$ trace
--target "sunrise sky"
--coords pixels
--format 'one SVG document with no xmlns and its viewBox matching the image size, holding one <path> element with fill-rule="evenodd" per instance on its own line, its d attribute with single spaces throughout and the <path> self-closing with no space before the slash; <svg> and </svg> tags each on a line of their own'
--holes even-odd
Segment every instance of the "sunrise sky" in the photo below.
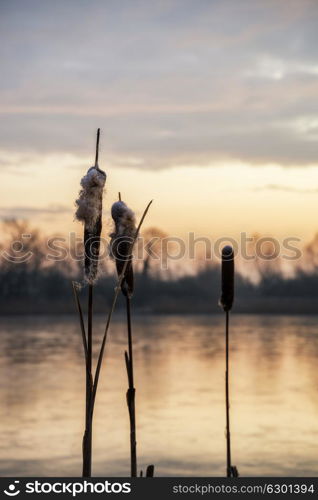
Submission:
<svg viewBox="0 0 318 500">
<path fill-rule="evenodd" d="M 0 41 L 1 67 L 0 90 L 0 143 L 1 189 L 0 217 L 25 217 L 48 232 L 64 232 L 74 229 L 73 206 L 81 177 L 93 162 L 96 127 L 102 128 L 100 165 L 108 174 L 104 216 L 120 190 L 124 198 L 139 215 L 150 198 L 155 200 L 147 224 L 158 226 L 170 234 L 182 235 L 193 230 L 199 235 L 237 235 L 240 231 L 265 233 L 280 236 L 294 235 L 309 240 L 318 229 L 318 73 L 318 2 L 314 0 L 221 0 L 54 0 L 0 0 Z"/>
</svg>

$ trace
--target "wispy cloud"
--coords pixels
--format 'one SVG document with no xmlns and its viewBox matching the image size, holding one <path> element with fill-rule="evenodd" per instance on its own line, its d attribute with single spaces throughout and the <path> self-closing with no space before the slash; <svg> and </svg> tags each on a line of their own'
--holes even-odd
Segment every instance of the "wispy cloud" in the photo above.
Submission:
<svg viewBox="0 0 318 500">
<path fill-rule="evenodd" d="M 29 219 L 35 216 L 54 216 L 66 214 L 71 212 L 71 209 L 69 207 L 61 205 L 52 205 L 47 207 L 29 206 L 20 206 L 4 207 L 0 207 L 0 219 Z"/>
<path fill-rule="evenodd" d="M 292 186 L 273 184 L 269 184 L 267 185 L 253 188 L 253 191 L 266 191 L 264 190 L 280 191 L 294 193 L 313 194 L 317 194 L 318 192 L 318 187 L 316 188 L 300 188 Z"/>
</svg>

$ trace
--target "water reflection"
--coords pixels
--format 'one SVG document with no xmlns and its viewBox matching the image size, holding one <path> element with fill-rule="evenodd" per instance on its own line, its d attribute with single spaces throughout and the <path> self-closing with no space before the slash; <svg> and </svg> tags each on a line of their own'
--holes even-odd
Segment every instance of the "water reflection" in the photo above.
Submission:
<svg viewBox="0 0 318 500">
<path fill-rule="evenodd" d="M 149 463 L 156 463 L 156 475 L 225 475 L 223 316 L 149 316 L 135 318 L 135 351 L 139 466 L 143 468 Z M 232 317 L 231 350 L 232 428 L 233 460 L 242 475 L 317 475 L 318 393 L 318 376 L 316 368 L 318 353 L 317 317 L 259 316 L 238 316 Z M 81 444 L 84 410 L 83 392 L 84 384 L 83 356 L 80 335 L 76 317 L 55 317 L 1 318 L 0 365 L 1 422 L 0 459 L 1 475 L 58 475 L 77 476 L 81 470 Z M 111 329 L 96 407 L 94 445 L 94 475 L 127 475 L 129 468 L 129 429 L 125 395 L 127 384 L 123 354 L 126 344 L 124 324 L 117 317 Z M 103 332 L 103 317 L 96 321 L 95 352 Z"/>
</svg>

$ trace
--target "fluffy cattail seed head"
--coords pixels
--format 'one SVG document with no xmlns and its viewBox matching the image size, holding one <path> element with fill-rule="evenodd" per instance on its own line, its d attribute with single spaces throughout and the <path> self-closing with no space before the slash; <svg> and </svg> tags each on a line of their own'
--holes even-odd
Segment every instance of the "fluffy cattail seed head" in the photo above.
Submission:
<svg viewBox="0 0 318 500">
<path fill-rule="evenodd" d="M 222 289 L 220 301 L 220 304 L 224 311 L 230 311 L 232 307 L 234 298 L 234 249 L 230 246 L 225 246 L 222 250 L 222 269 L 221 273 L 222 275 L 221 279 L 222 285 Z"/>
<path fill-rule="evenodd" d="M 93 166 L 88 170 L 86 175 L 81 180 L 81 186 L 82 188 L 79 194 L 79 197 L 76 201 L 77 209 L 75 215 L 76 219 L 83 222 L 88 230 L 92 230 L 101 214 L 103 189 L 106 181 L 106 174 L 97 166 Z"/>
<path fill-rule="evenodd" d="M 115 259 L 117 272 L 118 276 L 120 276 L 123 270 L 126 261 L 128 261 L 125 272 L 125 275 L 121 285 L 122 292 L 126 296 L 131 296 L 134 289 L 134 276 L 133 272 L 131 247 L 136 233 L 135 214 L 122 200 L 115 202 L 112 206 L 111 213 L 115 226 L 114 231 L 111 235 L 111 240 L 110 244 L 111 252 L 111 256 Z"/>
<path fill-rule="evenodd" d="M 99 254 L 100 248 L 100 238 L 102 227 L 102 200 L 104 187 L 106 180 L 106 174 L 96 165 L 88 170 L 86 175 L 81 180 L 81 189 L 79 197 L 76 201 L 77 209 L 75 215 L 76 219 L 80 221 L 84 224 L 84 237 L 85 259 L 85 278 L 88 283 L 92 284 L 95 280 L 97 276 Z"/>
</svg>

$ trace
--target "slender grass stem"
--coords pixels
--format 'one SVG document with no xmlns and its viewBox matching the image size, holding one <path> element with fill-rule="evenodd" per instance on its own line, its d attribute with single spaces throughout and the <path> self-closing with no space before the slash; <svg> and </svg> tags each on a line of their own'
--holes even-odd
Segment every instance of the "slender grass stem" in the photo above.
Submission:
<svg viewBox="0 0 318 500">
<path fill-rule="evenodd" d="M 131 320 L 131 299 L 128 294 L 126 298 L 127 326 L 128 340 L 128 355 L 125 351 L 125 356 L 126 364 L 129 386 L 127 392 L 127 402 L 129 414 L 130 424 L 130 444 L 131 466 L 131 477 L 137 477 L 137 461 L 136 438 L 136 424 L 135 401 L 135 393 L 134 380 L 133 357 L 132 331 Z"/>
<path fill-rule="evenodd" d="M 227 477 L 231 477 L 232 473 L 231 456 L 231 449 L 230 426 L 230 413 L 229 390 L 229 311 L 225 311 L 226 318 L 225 323 L 225 359 L 226 363 L 225 378 L 226 407 L 226 437 L 227 459 Z"/>
</svg>

